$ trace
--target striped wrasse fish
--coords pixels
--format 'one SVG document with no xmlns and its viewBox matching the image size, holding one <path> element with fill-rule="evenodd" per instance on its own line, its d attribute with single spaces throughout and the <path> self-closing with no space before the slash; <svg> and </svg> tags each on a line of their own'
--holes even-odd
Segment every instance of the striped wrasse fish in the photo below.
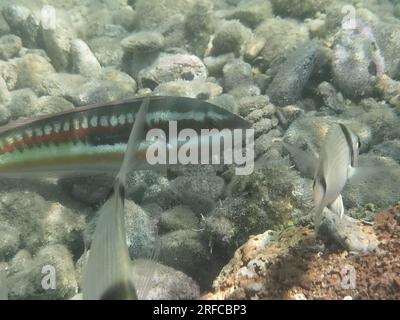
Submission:
<svg viewBox="0 0 400 320">
<path fill-rule="evenodd" d="M 0 175 L 10 177 L 36 175 L 45 173 L 58 175 L 89 173 L 118 172 L 126 149 L 126 144 L 137 113 L 142 103 L 144 98 L 136 98 L 127 100 L 104 104 L 80 107 L 73 110 L 7 124 L 0 128 Z M 242 118 L 222 108 L 202 100 L 180 97 L 156 97 L 149 97 L 149 105 L 146 117 L 146 129 L 158 128 L 168 132 L 168 125 L 170 121 L 177 121 L 178 130 L 189 128 L 198 132 L 202 129 L 242 129 L 249 128 L 249 123 Z M 145 152 L 148 147 L 148 142 L 144 141 L 139 145 L 135 157 L 144 159 Z M 142 169 L 138 163 L 136 169 Z"/>
</svg>

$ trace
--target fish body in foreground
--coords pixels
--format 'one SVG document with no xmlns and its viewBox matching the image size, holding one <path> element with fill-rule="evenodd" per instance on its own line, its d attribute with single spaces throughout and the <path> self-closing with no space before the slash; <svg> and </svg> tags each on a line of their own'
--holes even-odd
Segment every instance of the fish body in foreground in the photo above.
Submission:
<svg viewBox="0 0 400 320">
<path fill-rule="evenodd" d="M 327 136 L 320 153 L 316 172 L 313 183 L 313 196 L 316 209 L 316 218 L 318 219 L 325 207 L 330 206 L 338 208 L 340 215 L 343 215 L 343 206 L 342 199 L 340 195 L 347 181 L 354 173 L 358 160 L 358 156 L 360 145 L 360 141 L 358 136 L 343 124 L 332 127 Z"/>
<path fill-rule="evenodd" d="M 26 174 L 42 172 L 60 174 L 80 173 L 117 172 L 121 164 L 130 132 L 138 111 L 144 98 L 135 98 L 127 100 L 104 104 L 79 107 L 74 110 L 8 124 L 0 128 L 0 175 L 13 177 Z M 149 98 L 149 106 L 145 121 L 147 129 L 158 128 L 168 133 L 168 126 L 170 121 L 176 121 L 178 130 L 189 128 L 198 132 L 202 129 L 241 129 L 249 128 L 248 122 L 242 118 L 229 112 L 222 108 L 202 100 L 180 97 L 163 97 L 155 96 Z M 142 142 L 139 146 L 135 156 L 139 158 L 143 156 L 148 144 Z"/>
</svg>

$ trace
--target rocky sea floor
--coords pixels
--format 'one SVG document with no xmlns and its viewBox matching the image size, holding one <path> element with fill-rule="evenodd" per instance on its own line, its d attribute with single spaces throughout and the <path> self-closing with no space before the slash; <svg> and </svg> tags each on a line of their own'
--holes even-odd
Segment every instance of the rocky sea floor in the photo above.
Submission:
<svg viewBox="0 0 400 320">
<path fill-rule="evenodd" d="M 130 173 L 127 194 L 127 239 L 131 256 L 135 261 L 132 270 L 140 284 L 150 266 L 155 274 L 142 298 L 187 299 L 206 298 L 229 299 L 288 299 L 399 298 L 400 284 L 399 227 L 400 145 L 400 3 L 388 0 L 342 1 L 314 0 L 102 0 L 0 0 L 0 124 L 19 119 L 68 110 L 89 104 L 107 102 L 145 94 L 186 96 L 210 101 L 246 118 L 255 128 L 256 171 L 251 176 L 235 176 L 231 166 L 186 166 L 169 170 L 167 176 L 149 170 Z M 33 180 L 0 180 L 0 268 L 6 269 L 10 299 L 71 299 L 80 292 L 81 271 L 86 261 L 85 249 L 90 243 L 96 223 L 96 211 L 111 188 L 113 176 L 101 175 L 92 177 Z M 349 181 L 342 193 L 347 215 L 339 232 L 332 231 L 333 216 L 326 215 L 326 234 L 331 240 L 315 239 L 312 224 L 312 182 L 307 164 L 295 164 L 281 141 L 318 151 L 330 126 L 343 122 L 361 138 L 360 165 L 387 168 L 361 180 Z M 55 267 L 57 284 L 55 289 L 42 289 L 43 266 Z M 352 266 L 356 273 L 356 285 L 346 289 L 338 286 L 346 275 L 341 273 L 344 266 Z M 157 262 L 141 260 L 153 255 Z"/>
</svg>

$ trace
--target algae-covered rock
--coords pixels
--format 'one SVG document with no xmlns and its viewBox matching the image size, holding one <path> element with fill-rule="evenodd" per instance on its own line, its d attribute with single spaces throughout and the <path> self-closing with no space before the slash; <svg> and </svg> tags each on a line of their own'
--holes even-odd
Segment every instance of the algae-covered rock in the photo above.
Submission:
<svg viewBox="0 0 400 320">
<path fill-rule="evenodd" d="M 201 57 L 203 56 L 207 49 L 211 34 L 214 30 L 215 26 L 212 9 L 213 9 L 213 3 L 209 0 L 202 1 L 196 1 L 185 17 L 185 36 L 192 49 L 192 52 Z"/>
<path fill-rule="evenodd" d="M 224 190 L 225 185 L 223 179 L 217 176 L 204 176 L 200 175 L 198 176 L 190 176 L 192 177 L 182 176 L 178 177 L 171 182 L 171 188 L 181 202 L 182 203 L 189 206 L 196 213 L 205 215 L 212 210 L 214 206 L 214 202 L 220 198 Z"/>
<path fill-rule="evenodd" d="M 350 179 L 343 190 L 343 199 L 345 208 L 359 208 L 371 203 L 379 209 L 383 209 L 394 205 L 399 201 L 398 192 L 398 187 L 400 184 L 400 165 L 392 159 L 369 154 L 359 156 L 359 166 L 370 167 L 372 171 L 358 177 Z"/>
<path fill-rule="evenodd" d="M 32 262 L 24 266 L 23 270 L 15 273 L 8 278 L 9 288 L 9 299 L 66 299 L 75 295 L 78 290 L 78 284 L 76 278 L 72 257 L 67 248 L 61 245 L 54 245 L 45 247 L 39 251 Z"/>
<path fill-rule="evenodd" d="M 194 2 L 193 0 L 139 0 L 136 4 L 136 9 L 138 24 L 139 28 L 143 30 L 153 30 L 159 26 L 165 21 L 175 15 L 180 14 L 184 14 L 188 12 L 191 8 Z"/>
<path fill-rule="evenodd" d="M 220 95 L 223 90 L 221 86 L 215 83 L 202 80 L 195 80 L 191 81 L 181 80 L 173 81 L 162 83 L 154 89 L 154 95 L 165 96 L 179 96 L 195 98 L 204 99 L 209 99 Z"/>
<path fill-rule="evenodd" d="M 205 80 L 207 77 L 207 69 L 201 60 L 197 57 L 193 55 L 183 54 L 161 54 L 153 64 L 139 72 L 139 82 L 143 85 L 151 88 L 161 83 L 178 80 L 199 80 L 197 79 Z"/>
<path fill-rule="evenodd" d="M 224 88 L 226 92 L 228 92 L 236 87 L 247 84 L 253 84 L 253 78 L 252 69 L 250 64 L 246 63 L 239 59 L 234 60 L 230 61 L 224 65 L 222 72 L 224 77 Z"/>
<path fill-rule="evenodd" d="M 288 0 L 270 0 L 272 4 L 273 8 L 275 14 L 282 16 L 291 16 L 299 18 L 305 18 L 309 17 L 310 18 L 314 16 L 318 11 L 323 11 L 330 2 L 327 0 L 306 0 L 301 2 Z"/>
<path fill-rule="evenodd" d="M 51 59 L 52 63 L 57 71 L 65 71 L 69 70 L 71 63 L 70 51 L 71 47 L 72 40 L 76 37 L 75 32 L 72 27 L 70 23 L 64 19 L 56 19 L 55 26 L 42 26 L 42 36 L 45 48 L 47 53 Z"/>
<path fill-rule="evenodd" d="M 147 53 L 160 51 L 164 45 L 164 39 L 163 35 L 157 32 L 149 31 L 145 31 L 141 32 L 137 32 L 130 35 L 122 40 L 121 45 L 125 52 L 132 53 Z"/>
<path fill-rule="evenodd" d="M 273 19 L 268 19 L 257 27 L 254 32 L 255 36 L 265 39 L 265 45 L 260 54 L 264 59 L 266 64 L 269 65 L 276 59 L 281 59 L 285 57 L 295 48 L 301 43 L 309 39 L 308 29 L 296 21 L 291 19 L 271 18 Z"/>
<path fill-rule="evenodd" d="M 94 78 L 98 77 L 101 71 L 101 65 L 88 46 L 82 39 L 76 39 L 71 42 L 71 49 L 72 70 L 75 72 L 80 74 L 85 77 L 90 78 Z"/>
<path fill-rule="evenodd" d="M 7 60 L 16 56 L 19 51 L 22 47 L 22 43 L 20 38 L 18 36 L 12 35 L 7 35 L 0 37 L 0 58 L 3 60 Z"/>
<path fill-rule="evenodd" d="M 138 291 L 139 299 L 152 300 L 188 300 L 197 299 L 201 293 L 198 284 L 193 279 L 181 272 L 156 262 L 142 259 L 139 259 L 132 262 L 132 274 L 135 285 Z"/>
<path fill-rule="evenodd" d="M 185 206 L 178 206 L 162 213 L 160 217 L 160 229 L 167 231 L 172 231 L 190 229 L 198 229 L 199 221 L 197 217 L 189 207 Z"/>
<path fill-rule="evenodd" d="M 42 82 L 46 79 L 49 74 L 54 72 L 54 68 L 46 59 L 39 55 L 35 54 L 27 54 L 17 61 L 18 78 L 17 87 L 20 88 L 30 88 L 35 91 L 35 93 L 39 94 L 43 91 L 42 86 Z"/>
<path fill-rule="evenodd" d="M 36 108 L 37 98 L 36 94 L 30 89 L 26 88 L 27 89 L 21 89 L 12 91 L 11 97 L 10 101 L 8 105 L 8 109 L 10 112 L 12 119 L 16 119 L 20 117 L 31 117 L 35 115 L 37 110 Z"/>
<path fill-rule="evenodd" d="M 232 9 L 224 10 L 217 12 L 219 17 L 220 16 L 227 20 L 237 19 L 245 25 L 251 28 L 253 28 L 265 20 L 272 17 L 273 13 L 272 8 L 270 1 L 260 0 L 252 0 L 250 1 L 246 0 L 242 0 L 238 2 L 237 6 Z"/>
<path fill-rule="evenodd" d="M 39 17 L 26 7 L 22 5 L 15 4 L 11 4 L 4 7 L 3 10 L 3 15 L 8 24 L 15 34 L 21 37 L 23 45 L 27 47 L 33 48 L 37 46 L 37 42 L 39 34 L 40 26 L 40 22 Z"/>
<path fill-rule="evenodd" d="M 122 63 L 123 51 L 121 45 L 121 39 L 118 37 L 104 36 L 100 36 L 91 39 L 87 42 L 90 48 L 100 63 L 102 67 L 109 66 L 118 66 Z"/>
<path fill-rule="evenodd" d="M 211 51 L 213 55 L 218 55 L 233 52 L 237 57 L 244 48 L 246 41 L 252 36 L 251 30 L 245 27 L 238 21 L 232 20 L 234 21 L 227 21 L 221 24 L 217 29 L 212 42 L 212 49 Z"/>
<path fill-rule="evenodd" d="M 19 248 L 20 244 L 20 235 L 18 229 L 14 227 L 8 223 L 3 221 L 0 221 L 0 230 L 2 237 L 1 235 L 0 248 L 0 258 L 1 260 L 5 260 L 10 257 L 11 257 L 16 253 Z"/>
<path fill-rule="evenodd" d="M 189 230 L 180 230 L 168 233 L 160 237 L 160 248 L 159 261 L 164 264 L 178 270 L 182 271 L 190 276 L 201 284 L 207 283 L 213 275 L 211 271 L 211 262 L 208 248 L 201 238 L 201 234 L 197 231 Z M 204 268 L 198 268 L 202 265 L 207 265 L 210 267 Z"/>
<path fill-rule="evenodd" d="M 13 227 L 17 229 L 20 235 L 21 246 L 33 252 L 37 251 L 44 245 L 60 244 L 61 243 L 68 247 L 74 254 L 83 250 L 82 233 L 85 226 L 85 218 L 82 214 L 75 212 L 59 203 L 48 202 L 40 196 L 34 193 L 27 191 L 23 192 L 19 191 L 12 191 L 10 192 L 2 192 L 0 199 L 0 217 L 7 222 Z"/>
</svg>

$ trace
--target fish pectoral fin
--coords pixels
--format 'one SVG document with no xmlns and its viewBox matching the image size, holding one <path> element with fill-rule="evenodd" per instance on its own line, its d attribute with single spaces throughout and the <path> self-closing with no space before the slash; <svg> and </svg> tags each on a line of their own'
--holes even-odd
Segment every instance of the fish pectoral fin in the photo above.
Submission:
<svg viewBox="0 0 400 320">
<path fill-rule="evenodd" d="M 6 271 L 3 269 L 1 269 L 0 272 L 0 300 L 8 300 L 8 289 L 7 282 Z"/>
</svg>

